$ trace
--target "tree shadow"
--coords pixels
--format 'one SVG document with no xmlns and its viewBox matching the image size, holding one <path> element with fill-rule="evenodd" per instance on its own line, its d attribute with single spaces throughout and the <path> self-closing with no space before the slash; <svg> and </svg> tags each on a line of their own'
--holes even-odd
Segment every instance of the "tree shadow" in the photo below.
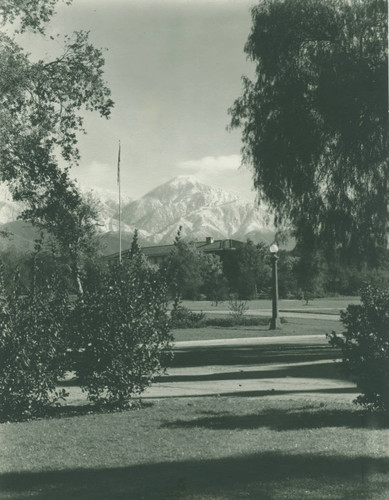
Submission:
<svg viewBox="0 0 389 500">
<path fill-rule="evenodd" d="M 141 499 L 146 500 L 164 499 L 175 500 L 187 498 L 251 498 L 256 499 L 287 498 L 344 498 L 362 499 L 373 498 L 388 491 L 389 483 L 387 475 L 389 471 L 389 459 L 383 458 L 331 456 L 308 454 L 287 454 L 267 452 L 242 456 L 236 456 L 217 459 L 193 460 L 134 465 L 125 467 L 36 472 L 7 473 L 0 476 L 0 489 L 11 500 L 30 498 L 42 500 L 79 500 L 83 499 L 106 500 Z"/>
<path fill-rule="evenodd" d="M 355 394 L 357 390 L 353 387 L 337 387 L 335 388 L 307 389 L 300 389 L 280 390 L 276 389 L 264 390 L 240 391 L 229 392 L 223 392 L 221 396 L 226 397 L 261 397 L 266 396 L 304 394 Z"/>
<path fill-rule="evenodd" d="M 112 403 L 97 404 L 88 402 L 75 404 L 66 404 L 53 406 L 46 408 L 43 412 L 36 416 L 27 416 L 11 420 L 14 422 L 19 422 L 43 419 L 56 419 L 69 418 L 83 416 L 90 414 L 96 414 L 113 413 L 144 408 L 150 407 L 154 405 L 154 403 L 150 401 L 145 401 L 138 397 L 130 400 L 128 404 L 124 406 L 120 406 L 116 404 Z M 9 418 L 5 419 L 0 419 L 0 423 L 10 422 Z"/>
<path fill-rule="evenodd" d="M 173 368 L 192 367 L 197 367 L 211 365 L 236 365 L 253 364 L 305 362 L 323 360 L 332 360 L 341 357 L 341 351 L 329 345 L 314 345 L 308 344 L 277 344 L 237 346 L 220 346 L 192 347 L 188 349 L 181 348 L 175 350 L 175 355 L 169 367 Z"/>
<path fill-rule="evenodd" d="M 169 423 L 163 424 L 162 427 L 171 428 L 190 428 L 201 427 L 215 430 L 251 430 L 265 427 L 273 430 L 280 431 L 315 429 L 329 427 L 338 427 L 372 429 L 389 429 L 388 415 L 378 413 L 374 413 L 363 410 L 329 410 L 320 408 L 302 409 L 288 411 L 271 409 L 256 413 L 245 415 L 234 415 L 226 413 L 188 420 L 179 420 Z"/>
<path fill-rule="evenodd" d="M 162 376 L 156 377 L 155 382 L 165 383 L 182 382 L 221 381 L 219 380 L 244 380 L 293 377 L 296 378 L 313 378 L 343 380 L 347 380 L 340 364 L 336 364 L 333 360 L 327 363 L 300 365 L 286 365 L 272 369 L 270 365 L 266 370 L 245 370 L 241 369 L 233 371 L 220 372 L 201 374 L 190 374 L 171 375 L 167 374 Z"/>
<path fill-rule="evenodd" d="M 303 394 L 309 397 L 310 394 L 357 394 L 356 389 L 352 387 L 338 387 L 336 388 L 308 389 L 286 390 L 270 389 L 245 391 L 247 390 L 228 392 L 217 392 L 216 388 L 212 393 L 187 394 L 160 396 L 159 395 L 153 396 L 147 396 L 147 401 L 151 400 L 170 399 L 174 398 L 185 399 L 210 398 L 220 397 L 237 398 L 237 397 L 254 398 L 273 396 L 277 396 Z"/>
</svg>

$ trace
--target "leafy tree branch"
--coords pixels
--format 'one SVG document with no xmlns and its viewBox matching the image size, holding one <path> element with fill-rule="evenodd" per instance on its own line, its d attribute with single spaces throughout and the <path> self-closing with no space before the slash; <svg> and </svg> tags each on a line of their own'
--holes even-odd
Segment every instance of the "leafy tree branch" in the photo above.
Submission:
<svg viewBox="0 0 389 500">
<path fill-rule="evenodd" d="M 256 65 L 256 79 L 243 78 L 243 92 L 230 109 L 232 128 L 242 128 L 243 162 L 252 169 L 254 185 L 262 199 L 269 203 L 279 224 L 288 220 L 293 223 L 298 241 L 311 248 L 323 248 L 329 256 L 339 251 L 345 261 L 376 263 L 387 244 L 388 222 L 388 189 L 389 167 L 388 157 L 387 32 L 387 3 L 383 0 L 352 1 L 338 0 L 265 0 L 252 9 L 252 29 L 245 47 L 246 54 Z"/>
</svg>

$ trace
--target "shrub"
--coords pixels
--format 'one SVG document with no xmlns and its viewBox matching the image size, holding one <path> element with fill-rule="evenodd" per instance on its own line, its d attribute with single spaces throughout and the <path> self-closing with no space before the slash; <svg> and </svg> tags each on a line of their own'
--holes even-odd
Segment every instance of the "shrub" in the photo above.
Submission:
<svg viewBox="0 0 389 500">
<path fill-rule="evenodd" d="M 334 332 L 328 337 L 331 345 L 342 348 L 343 358 L 343 365 L 346 370 L 356 382 L 359 389 L 362 393 L 354 402 L 373 409 L 389 411 L 389 288 L 380 289 L 368 284 L 361 292 L 362 305 L 349 305 L 346 311 L 341 314 L 341 319 L 346 329 L 341 338 Z"/>
<path fill-rule="evenodd" d="M 205 315 L 203 312 L 192 312 L 187 308 L 180 305 L 176 305 L 171 312 L 171 324 L 172 328 L 193 328 L 200 327 L 204 325 L 204 321 Z"/>
<path fill-rule="evenodd" d="M 82 354 L 76 366 L 76 372 L 79 378 L 81 387 L 86 391 L 90 400 L 97 403 L 112 403 L 122 407 L 128 404 L 132 396 L 141 394 L 151 383 L 154 376 L 162 371 L 165 364 L 171 353 L 171 337 L 169 331 L 169 322 L 167 314 L 166 287 L 159 272 L 147 263 L 141 253 L 137 252 L 132 258 L 111 266 L 109 270 L 101 274 L 101 284 L 85 291 L 79 298 L 74 308 L 74 327 L 73 346 Z"/>
<path fill-rule="evenodd" d="M 56 392 L 57 379 L 65 374 L 65 356 L 67 336 L 64 330 L 69 312 L 69 300 L 66 289 L 57 275 L 43 280 L 41 271 L 41 279 L 36 280 L 33 288 L 24 296 L 19 294 L 17 289 L 7 290 L 2 279 L 0 310 L 0 414 L 2 419 L 13 420 L 39 415 L 60 399 L 66 396 L 65 391 Z"/>
<path fill-rule="evenodd" d="M 231 297 L 229 301 L 228 308 L 230 312 L 229 313 L 231 317 L 235 323 L 242 323 L 244 316 L 248 309 L 248 306 L 246 301 L 241 301 L 234 297 Z"/>
<path fill-rule="evenodd" d="M 205 319 L 205 326 L 216 327 L 225 327 L 248 326 L 264 326 L 269 324 L 269 318 L 263 317 L 244 317 L 239 320 L 237 320 L 231 317 L 218 317 L 216 318 L 209 318 Z"/>
</svg>

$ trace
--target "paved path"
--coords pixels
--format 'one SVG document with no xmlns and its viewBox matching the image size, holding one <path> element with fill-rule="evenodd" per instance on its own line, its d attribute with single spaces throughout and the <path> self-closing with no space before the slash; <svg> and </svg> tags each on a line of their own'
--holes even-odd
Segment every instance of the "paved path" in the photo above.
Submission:
<svg viewBox="0 0 389 500">
<path fill-rule="evenodd" d="M 234 396 L 271 397 L 315 397 L 323 399 L 353 400 L 357 394 L 355 384 L 343 379 L 338 372 L 324 335 L 311 335 L 303 336 L 286 336 L 175 342 L 175 352 L 179 363 L 181 355 L 188 361 L 187 365 L 170 368 L 167 376 L 161 377 L 144 394 L 141 398 L 148 399 L 175 397 L 190 397 L 224 395 Z M 299 357 L 303 358 L 311 355 L 312 359 L 307 361 L 299 361 Z M 328 357 L 325 359 L 315 359 L 321 356 Z M 242 363 L 238 360 L 249 361 Z M 275 362 L 278 358 L 282 362 Z M 198 359 L 203 362 L 197 363 Z"/>
<path fill-rule="evenodd" d="M 334 352 L 323 335 L 283 336 L 175 342 L 174 346 L 175 356 L 172 367 L 168 369 L 168 374 L 160 377 L 142 394 L 142 399 L 157 399 L 175 397 L 184 397 L 225 396 L 236 397 L 240 396 L 293 399 L 300 398 L 313 400 L 352 401 L 358 393 L 354 384 L 344 379 L 334 361 Z M 69 404 L 81 404 L 87 400 L 80 387 L 67 387 L 70 394 Z"/>
<path fill-rule="evenodd" d="M 321 335 L 283 335 L 277 336 L 255 337 L 224 339 L 198 340 L 188 341 L 179 341 L 174 343 L 175 350 L 190 347 L 196 347 L 227 346 L 236 346 L 276 344 L 312 344 L 325 342 L 325 334 Z"/>
</svg>

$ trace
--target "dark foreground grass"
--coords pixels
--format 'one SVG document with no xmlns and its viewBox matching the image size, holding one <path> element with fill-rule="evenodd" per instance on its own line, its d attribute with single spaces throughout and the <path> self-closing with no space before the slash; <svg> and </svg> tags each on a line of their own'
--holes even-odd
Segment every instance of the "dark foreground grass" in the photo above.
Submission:
<svg viewBox="0 0 389 500">
<path fill-rule="evenodd" d="M 301 399 L 211 397 L 207 398 L 159 400 L 135 410 L 109 414 L 93 414 L 67 418 L 48 419 L 0 426 L 2 451 L 0 461 L 0 498 L 5 499 L 43 499 L 47 500 L 112 499 L 255 499 L 386 499 L 389 495 L 389 430 L 382 418 L 370 416 L 347 401 L 314 403 Z"/>
<path fill-rule="evenodd" d="M 389 427 L 384 417 L 370 414 L 350 403 L 353 395 L 343 390 L 341 383 L 339 388 L 306 392 L 304 386 L 301 394 L 285 391 L 272 394 L 268 391 L 220 396 L 157 399 L 142 405 L 136 409 L 113 413 L 88 413 L 88 407 L 64 409 L 61 417 L 0 425 L 0 498 L 6 500 L 67 500 L 164 499 L 168 500 L 283 499 L 372 499 L 383 500 L 389 498 Z M 289 323 L 283 328 L 284 334 L 320 334 L 321 338 L 302 338 L 281 343 L 276 339 L 257 345 L 177 347 L 172 368 L 179 371 L 169 377 L 169 383 L 186 381 L 189 385 L 197 382 L 254 378 L 260 383 L 263 377 L 308 380 L 339 378 L 332 361 L 335 352 L 325 341 L 324 334 L 337 326 L 336 322 L 327 321 L 324 331 L 322 321 L 298 320 L 297 324 Z M 254 363 L 261 366 L 261 371 L 244 371 Z M 295 365 L 303 360 L 308 365 Z M 215 367 L 209 372 L 203 368 Z M 247 330 L 240 335 L 247 337 Z"/>
</svg>

